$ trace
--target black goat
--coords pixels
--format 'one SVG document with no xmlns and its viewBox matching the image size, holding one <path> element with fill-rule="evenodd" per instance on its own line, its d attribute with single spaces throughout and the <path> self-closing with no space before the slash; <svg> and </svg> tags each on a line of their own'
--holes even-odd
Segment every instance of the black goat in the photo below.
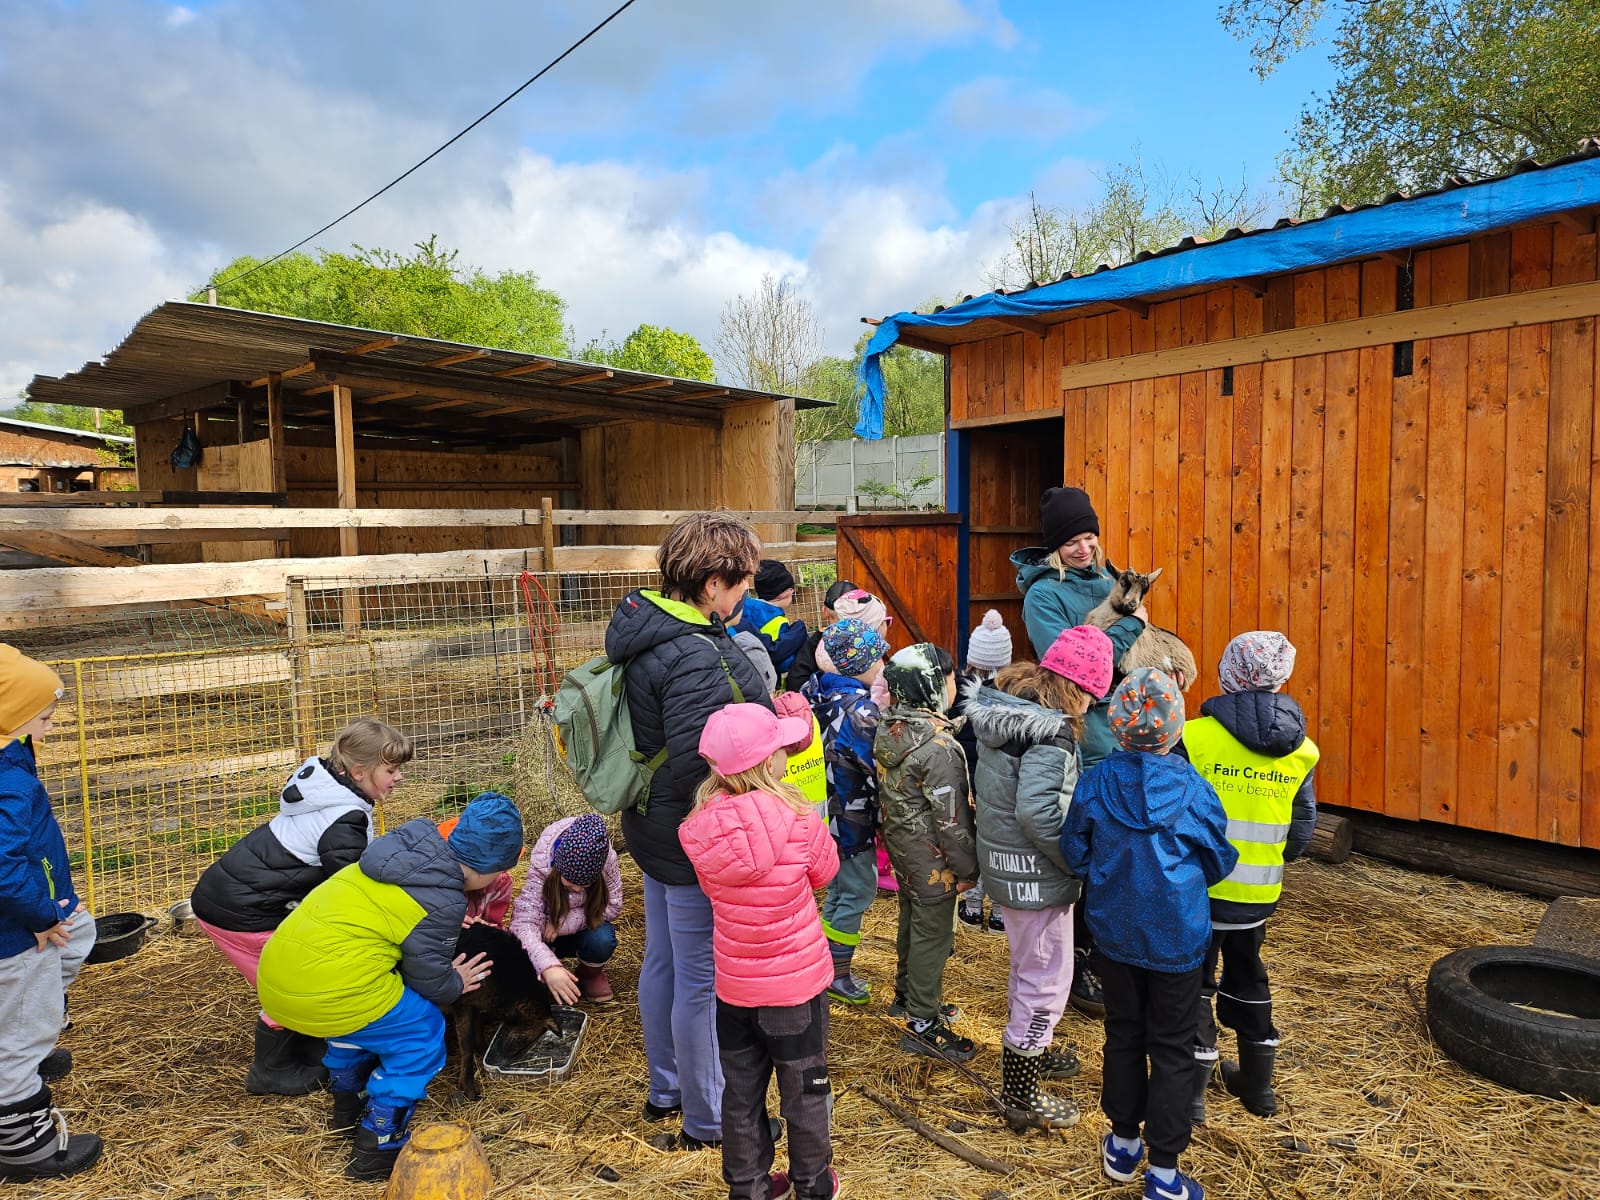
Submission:
<svg viewBox="0 0 1600 1200">
<path fill-rule="evenodd" d="M 562 1031 L 552 1012 L 552 997 L 517 938 L 509 932 L 477 922 L 464 928 L 457 943 L 457 952 L 470 958 L 484 952 L 493 966 L 488 979 L 474 991 L 464 993 L 449 1009 L 455 1023 L 460 1059 L 457 1097 L 476 1101 L 481 1095 L 475 1077 L 476 1062 L 484 1053 L 495 1025 L 503 1025 L 502 1044 L 508 1058 L 520 1057 L 546 1030 L 559 1037 Z"/>
</svg>

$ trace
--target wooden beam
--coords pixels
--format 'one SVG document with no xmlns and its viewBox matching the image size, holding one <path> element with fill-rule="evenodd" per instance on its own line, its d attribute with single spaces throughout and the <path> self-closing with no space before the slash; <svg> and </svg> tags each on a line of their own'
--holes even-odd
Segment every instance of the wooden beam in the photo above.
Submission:
<svg viewBox="0 0 1600 1200">
<path fill-rule="evenodd" d="M 1590 281 L 1525 292 L 1489 297 L 1170 349 L 1063 367 L 1059 386 L 1064 390 L 1149 379 L 1250 363 L 1275 361 L 1358 349 L 1397 342 L 1445 337 L 1590 317 L 1600 313 L 1600 282 Z M 982 425 L 997 423 L 990 418 L 977 421 Z M 952 422 L 962 427 L 973 422 Z"/>
<path fill-rule="evenodd" d="M 942 355 L 949 354 L 952 345 L 917 336 L 913 334 L 902 333 L 897 340 L 896 344 L 903 345 L 909 348 Z"/>
<path fill-rule="evenodd" d="M 551 369 L 557 364 L 549 361 L 536 361 L 493 372 L 493 378 L 510 378 Z"/>
<path fill-rule="evenodd" d="M 236 423 L 237 443 L 242 445 L 254 439 L 254 410 L 253 397 L 248 393 L 236 397 Z"/>
<path fill-rule="evenodd" d="M 77 508 L 107 505 L 131 505 L 162 502 L 161 490 L 87 490 L 67 493 L 29 492 L 0 492 L 0 509 L 15 507 L 28 508 Z"/>
<path fill-rule="evenodd" d="M 451 354 L 420 364 L 422 366 L 432 368 L 450 366 L 484 357 L 492 352 L 487 349 L 479 348 Z"/>
<path fill-rule="evenodd" d="M 676 396 L 672 400 L 687 402 L 725 397 L 730 393 L 728 388 L 715 388 Z"/>
<path fill-rule="evenodd" d="M 557 525 L 592 526 L 664 526 L 672 524 L 694 510 L 590 510 L 556 509 L 553 518 Z M 830 512 L 822 514 L 784 510 L 737 510 L 729 513 L 753 524 L 770 524 L 793 525 L 812 522 L 815 517 L 836 518 L 839 514 Z M 536 510 L 528 510 L 529 523 L 534 523 L 540 515 Z"/>
<path fill-rule="evenodd" d="M 377 404 L 413 396 L 419 393 L 416 388 L 404 388 L 361 399 L 357 402 L 364 405 Z"/>
<path fill-rule="evenodd" d="M 1150 306 L 1148 302 L 1140 300 L 1112 300 L 1106 302 L 1114 308 L 1122 311 L 1126 311 L 1142 319 L 1147 319 L 1149 314 Z"/>
<path fill-rule="evenodd" d="M 280 379 L 295 378 L 312 372 L 316 368 L 309 361 L 275 373 Z M 248 386 L 252 388 L 258 388 L 266 385 L 270 375 L 265 375 L 249 382 Z M 360 346 L 351 351 L 346 353 L 357 354 L 364 352 Z"/>
<path fill-rule="evenodd" d="M 613 390 L 610 394 L 617 395 L 623 395 L 672 387 L 676 381 L 669 378 L 650 382 L 631 385 Z"/>
<path fill-rule="evenodd" d="M 275 374 L 270 374 L 267 383 L 267 417 L 269 448 L 272 468 L 272 482 L 275 490 L 287 492 L 287 466 L 286 439 L 281 379 Z"/>
<path fill-rule="evenodd" d="M 387 335 L 361 344 L 346 352 L 353 355 L 363 355 L 376 352 L 402 344 L 405 339 L 398 335 Z"/>
<path fill-rule="evenodd" d="M 552 386 L 566 387 L 613 378 L 615 373 L 609 369 L 605 369 L 568 378 L 550 381 Z"/>
<path fill-rule="evenodd" d="M 143 565 L 140 559 L 103 549 L 91 543 L 56 532 L 7 530 L 0 534 L 0 543 L 72 566 L 105 567 L 119 568 Z"/>
<path fill-rule="evenodd" d="M 42 532 L 70 535 L 147 531 L 463 527 L 538 526 L 544 519 L 542 508 L 427 508 L 261 507 L 230 505 L 198 508 L 0 508 L 0 540 L 13 533 Z M 556 526 L 668 526 L 694 510 L 607 510 L 553 509 L 551 518 Z M 754 524 L 830 523 L 841 514 L 786 510 L 742 510 L 731 513 Z M 574 490 L 573 480 L 499 482 L 502 486 L 533 491 Z M 361 490 L 401 491 L 410 490 L 433 491 L 448 485 L 438 481 L 423 481 L 411 485 L 381 484 L 360 485 Z M 465 489 L 481 489 L 488 485 L 466 481 L 450 481 Z M 301 486 L 330 488 L 335 485 L 312 481 Z M 927 514 L 941 519 L 947 514 Z"/>
<path fill-rule="evenodd" d="M 354 510 L 358 502 L 351 389 L 343 385 L 335 387 L 334 405 L 335 462 L 337 485 L 337 506 L 343 509 Z M 341 555 L 355 555 L 359 553 L 358 534 L 354 527 L 341 527 L 339 538 Z"/>
<path fill-rule="evenodd" d="M 1267 292 L 1270 279 L 1266 276 L 1239 277 L 1233 281 L 1234 286 L 1246 291 L 1257 297 L 1264 297 Z"/>
<path fill-rule="evenodd" d="M 228 405 L 235 396 L 231 381 L 220 381 L 201 386 L 163 399 L 124 408 L 124 419 L 131 425 L 184 416 L 197 411 L 203 411 Z"/>
<path fill-rule="evenodd" d="M 1048 336 L 1049 326 L 1044 323 L 1034 319 L 1015 315 L 1002 315 L 989 318 L 999 324 L 1033 334 L 1041 338 Z"/>
</svg>

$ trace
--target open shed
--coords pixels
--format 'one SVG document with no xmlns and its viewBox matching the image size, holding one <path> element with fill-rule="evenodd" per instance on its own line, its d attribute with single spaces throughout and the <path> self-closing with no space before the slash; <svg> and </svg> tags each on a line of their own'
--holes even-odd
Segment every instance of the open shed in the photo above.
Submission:
<svg viewBox="0 0 1600 1200">
<path fill-rule="evenodd" d="M 1000 609 L 1025 650 L 1011 552 L 1038 541 L 1038 497 L 1053 484 L 1086 487 L 1102 516 L 1102 542 L 1114 565 L 1166 570 L 1148 601 L 1153 620 L 1180 633 L 1201 661 L 1191 703 L 1212 691 L 1220 652 L 1232 635 L 1258 627 L 1284 630 L 1299 650 L 1292 686 L 1323 753 L 1317 793 L 1335 806 L 1600 849 L 1600 736 L 1600 648 L 1600 368 L 1596 340 L 1600 144 L 1589 141 L 1572 157 L 1442 189 L 1206 242 L 1191 240 L 1114 269 L 883 320 L 868 354 L 898 342 L 948 356 L 948 519 L 841 533 L 839 572 L 871 587 L 857 542 L 882 558 L 944 554 L 957 584 L 912 582 L 903 596 L 929 634 L 956 643 L 989 606 Z"/>
<path fill-rule="evenodd" d="M 28 392 L 35 401 L 120 409 L 135 432 L 139 502 L 407 509 L 538 509 L 545 500 L 565 509 L 686 509 L 793 510 L 794 410 L 818 401 L 533 355 L 187 302 L 169 302 L 148 313 L 106 358 L 59 378 L 35 377 Z M 537 545 L 541 531 L 531 527 L 447 526 L 276 530 L 266 514 L 256 538 L 228 541 L 185 539 L 157 530 L 139 535 L 157 562 L 424 552 Z M 651 544 L 662 529 L 636 525 L 619 531 L 596 525 L 562 531 L 592 543 Z M 204 446 L 197 465 L 175 466 L 171 456 L 188 428 Z M 792 539 L 793 527 L 766 525 L 759 529 L 768 540 Z"/>
</svg>

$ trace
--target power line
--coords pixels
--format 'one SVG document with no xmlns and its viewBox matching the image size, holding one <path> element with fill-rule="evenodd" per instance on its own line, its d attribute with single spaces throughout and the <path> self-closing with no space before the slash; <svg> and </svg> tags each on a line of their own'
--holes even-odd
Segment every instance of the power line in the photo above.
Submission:
<svg viewBox="0 0 1600 1200">
<path fill-rule="evenodd" d="M 287 256 L 333 228 L 393 188 L 465 136 L 563 61 L 602 30 L 623 12 L 634 4 L 637 0 L 625 0 L 622 4 L 536 73 L 450 138 L 399 175 L 336 218 L 276 255 L 226 280 L 207 285 L 220 290 Z"/>
</svg>

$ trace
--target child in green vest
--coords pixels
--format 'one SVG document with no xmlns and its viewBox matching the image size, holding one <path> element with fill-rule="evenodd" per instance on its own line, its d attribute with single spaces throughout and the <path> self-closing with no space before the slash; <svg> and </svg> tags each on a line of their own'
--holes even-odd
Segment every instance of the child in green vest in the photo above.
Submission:
<svg viewBox="0 0 1600 1200">
<path fill-rule="evenodd" d="M 1217 1022 L 1233 1030 L 1238 1038 L 1239 1062 L 1226 1061 L 1220 1066 L 1224 1085 L 1256 1116 L 1271 1117 L 1277 1110 L 1272 1080 L 1279 1034 L 1273 1023 L 1268 974 L 1261 957 L 1267 922 L 1279 901 L 1284 863 L 1302 855 L 1308 847 L 1317 817 L 1312 775 L 1320 753 L 1305 731 L 1305 717 L 1297 702 L 1280 692 L 1293 670 L 1296 649 L 1281 633 L 1259 630 L 1239 635 L 1226 646 L 1217 670 L 1224 694 L 1204 701 L 1199 718 L 1186 724 L 1183 740 L 1192 765 L 1215 789 L 1228 817 L 1228 838 L 1239 853 L 1239 862 L 1227 878 L 1209 889 L 1213 931 L 1205 963 L 1191 1119 L 1204 1122 L 1204 1091 L 1217 1061 Z"/>
</svg>

